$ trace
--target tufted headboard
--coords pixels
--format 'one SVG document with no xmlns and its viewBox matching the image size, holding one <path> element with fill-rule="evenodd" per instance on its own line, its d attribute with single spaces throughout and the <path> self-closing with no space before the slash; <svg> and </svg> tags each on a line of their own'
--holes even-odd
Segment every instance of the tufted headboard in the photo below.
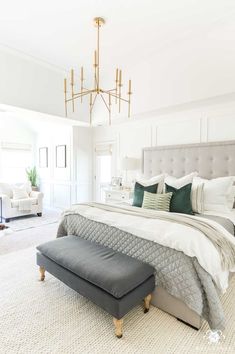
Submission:
<svg viewBox="0 0 235 354">
<path fill-rule="evenodd" d="M 143 149 L 142 162 L 142 171 L 146 178 L 163 173 L 167 173 L 176 177 L 180 177 L 194 171 L 198 171 L 200 176 L 208 179 L 232 175 L 235 176 L 235 141 L 228 141 L 224 142 L 202 143 L 198 144 L 182 145 L 165 146 L 146 148 Z"/>
</svg>

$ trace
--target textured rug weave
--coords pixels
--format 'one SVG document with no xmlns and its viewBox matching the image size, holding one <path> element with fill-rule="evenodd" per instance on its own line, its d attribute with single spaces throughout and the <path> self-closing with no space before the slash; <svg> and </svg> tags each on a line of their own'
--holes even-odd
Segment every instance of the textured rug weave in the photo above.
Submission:
<svg viewBox="0 0 235 354">
<path fill-rule="evenodd" d="M 31 215 L 15 218 L 10 221 L 7 225 L 8 226 L 14 231 L 26 230 L 27 229 L 39 227 L 43 225 L 46 225 L 58 222 L 60 218 L 61 212 L 60 212 L 53 210 L 44 210 L 41 218 L 36 215 Z"/>
<path fill-rule="evenodd" d="M 113 325 L 111 316 L 81 296 L 47 273 L 45 282 L 40 282 L 37 266 L 35 264 L 35 248 L 30 248 L 0 256 L 0 354 L 7 354 L 48 354 L 99 353 L 156 354 L 221 353 L 235 353 L 235 278 L 223 300 L 227 323 L 223 336 L 219 344 L 209 343 L 206 332 L 208 328 L 205 323 L 200 331 L 196 331 L 179 322 L 174 318 L 152 306 L 149 313 L 144 315 L 141 305 L 136 307 L 125 316 L 124 325 L 124 335 L 122 339 L 115 338 Z"/>
</svg>

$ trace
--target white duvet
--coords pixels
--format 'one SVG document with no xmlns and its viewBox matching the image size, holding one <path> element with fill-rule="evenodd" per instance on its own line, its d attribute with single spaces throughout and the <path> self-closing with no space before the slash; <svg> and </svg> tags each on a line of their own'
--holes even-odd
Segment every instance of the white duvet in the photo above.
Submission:
<svg viewBox="0 0 235 354">
<path fill-rule="evenodd" d="M 193 228 L 172 222 L 163 220 L 145 218 L 143 217 L 123 214 L 118 212 L 108 211 L 85 205 L 76 205 L 76 210 L 78 210 L 80 215 L 95 221 L 101 222 L 118 228 L 122 230 L 143 238 L 174 249 L 182 252 L 188 256 L 192 257 L 196 257 L 200 265 L 209 273 L 220 291 L 225 292 L 228 286 L 229 272 L 235 272 L 235 269 L 231 269 L 223 270 L 221 264 L 220 256 L 217 250 L 210 240 L 200 231 Z M 220 225 L 214 221 L 208 219 L 208 223 L 218 228 L 225 237 L 229 238 L 235 245 L 235 238 Z M 195 216 L 195 218 L 201 219 L 200 218 Z"/>
</svg>

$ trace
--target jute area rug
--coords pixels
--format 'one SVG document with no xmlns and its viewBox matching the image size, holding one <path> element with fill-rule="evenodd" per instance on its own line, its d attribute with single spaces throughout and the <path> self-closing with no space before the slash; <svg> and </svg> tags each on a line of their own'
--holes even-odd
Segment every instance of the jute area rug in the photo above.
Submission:
<svg viewBox="0 0 235 354">
<path fill-rule="evenodd" d="M 206 322 L 198 332 L 179 322 L 174 318 L 152 306 L 148 314 L 143 314 L 142 305 L 136 307 L 125 316 L 124 325 L 124 335 L 122 339 L 115 338 L 113 325 L 111 316 L 89 301 L 81 296 L 47 273 L 45 282 L 39 282 L 38 268 L 35 264 L 35 247 L 0 255 L 0 354 L 44 354 L 51 353 L 55 354 L 90 353 L 117 353 L 138 354 L 143 353 L 156 354 L 223 353 L 235 353 L 235 278 L 231 283 L 229 291 L 225 294 L 223 301 L 227 322 L 226 330 L 218 343 L 211 343 L 208 337 Z"/>
</svg>

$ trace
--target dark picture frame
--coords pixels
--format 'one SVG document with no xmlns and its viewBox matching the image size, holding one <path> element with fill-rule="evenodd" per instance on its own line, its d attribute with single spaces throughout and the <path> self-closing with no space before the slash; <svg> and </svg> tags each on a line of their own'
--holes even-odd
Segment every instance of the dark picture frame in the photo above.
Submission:
<svg viewBox="0 0 235 354">
<path fill-rule="evenodd" d="M 66 168 L 67 166 L 67 149 L 66 145 L 57 145 L 56 148 L 56 168 Z"/>
<path fill-rule="evenodd" d="M 39 148 L 39 167 L 42 168 L 48 168 L 48 147 L 43 147 Z"/>
</svg>

